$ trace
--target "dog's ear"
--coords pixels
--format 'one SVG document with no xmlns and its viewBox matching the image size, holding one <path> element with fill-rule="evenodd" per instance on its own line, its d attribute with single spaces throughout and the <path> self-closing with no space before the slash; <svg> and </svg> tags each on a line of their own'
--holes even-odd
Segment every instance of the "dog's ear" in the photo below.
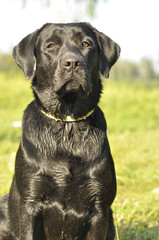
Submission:
<svg viewBox="0 0 159 240">
<path fill-rule="evenodd" d="M 103 33 L 98 31 L 98 30 L 94 28 L 89 24 L 87 23 L 91 28 L 95 34 L 96 36 L 99 47 L 100 52 L 99 59 L 99 67 L 100 71 L 104 77 L 108 78 L 109 76 L 109 72 L 111 68 L 115 63 L 119 57 L 120 53 L 120 46 L 107 36 Z"/>
<path fill-rule="evenodd" d="M 36 60 L 35 56 L 34 51 L 35 44 L 38 33 L 38 30 L 36 30 L 36 31 L 32 33 L 27 36 L 18 44 L 14 47 L 13 52 L 13 57 L 18 66 L 24 71 L 25 78 L 27 79 L 27 80 L 32 78 L 34 76 L 36 69 Z"/>
<path fill-rule="evenodd" d="M 115 63 L 119 57 L 120 55 L 120 48 L 118 44 L 114 42 L 114 41 L 104 34 L 96 30 L 96 35 L 100 51 L 99 60 L 99 67 L 101 72 L 104 77 L 108 78 L 109 76 L 109 72 L 111 68 Z"/>
</svg>

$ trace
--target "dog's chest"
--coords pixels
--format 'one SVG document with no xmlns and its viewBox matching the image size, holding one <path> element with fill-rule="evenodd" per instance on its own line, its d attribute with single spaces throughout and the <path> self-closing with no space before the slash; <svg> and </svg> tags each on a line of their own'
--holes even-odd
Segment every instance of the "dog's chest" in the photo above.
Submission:
<svg viewBox="0 0 159 240">
<path fill-rule="evenodd" d="M 101 154 L 105 140 L 105 132 L 104 132 L 98 128 L 89 125 L 81 122 L 82 123 L 59 123 L 54 126 L 50 126 L 46 128 L 35 132 L 42 132 L 41 136 L 37 135 L 37 140 L 36 138 L 35 145 L 37 142 L 36 148 L 40 154 L 47 156 L 45 157 L 49 159 L 52 157 L 59 158 L 62 156 L 63 161 L 68 158 L 72 160 L 74 158 L 80 158 L 82 162 L 87 162 L 91 161 L 101 155 Z M 81 161 L 77 161 L 78 164 Z"/>
<path fill-rule="evenodd" d="M 44 202 L 60 201 L 64 209 L 76 203 L 76 208 L 78 205 L 79 212 L 83 211 L 82 207 L 86 204 L 82 202 L 85 198 L 85 202 L 89 202 L 94 196 L 93 195 L 95 194 L 94 189 L 95 184 L 93 180 L 95 176 L 93 175 L 97 168 L 100 175 L 99 166 L 103 164 L 103 160 L 99 159 L 102 154 L 103 147 L 104 141 L 104 134 L 98 129 L 85 127 L 84 125 L 65 124 L 62 128 L 53 129 L 49 141 L 49 150 L 47 146 L 46 160 L 44 166 L 44 170 L 45 174 L 42 177 L 41 182 L 44 189 L 42 189 L 38 192 L 44 192 L 44 197 L 41 198 L 46 200 Z M 93 191 L 90 190 L 93 186 Z M 50 144 L 52 141 L 52 145 Z"/>
<path fill-rule="evenodd" d="M 41 179 L 43 191 L 38 192 L 47 192 L 47 195 L 61 195 L 61 192 L 54 193 L 56 188 L 60 191 L 65 191 L 65 189 L 72 192 L 76 187 L 80 190 L 94 170 L 99 168 L 101 164 L 101 156 L 105 153 L 106 139 L 106 134 L 103 128 L 97 127 L 96 121 L 85 121 L 69 123 L 59 122 L 51 121 L 53 120 L 39 119 L 34 117 L 34 121 L 30 121 L 30 118 L 24 118 L 25 123 L 23 130 L 22 144 L 28 154 L 27 157 L 33 164 L 33 162 L 40 167 L 40 172 L 44 173 Z"/>
</svg>

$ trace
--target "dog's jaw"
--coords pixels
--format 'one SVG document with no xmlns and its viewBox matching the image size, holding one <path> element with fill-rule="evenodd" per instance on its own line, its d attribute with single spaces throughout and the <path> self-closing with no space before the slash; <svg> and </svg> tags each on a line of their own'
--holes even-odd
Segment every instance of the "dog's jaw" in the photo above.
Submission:
<svg viewBox="0 0 159 240">
<path fill-rule="evenodd" d="M 91 80 L 95 83 L 97 84 L 93 84 L 92 88 L 90 92 L 86 92 L 84 91 L 82 86 L 77 84 L 72 84 L 70 81 L 70 85 L 65 84 L 60 90 L 61 91 L 56 92 L 54 91 L 54 87 L 47 87 L 47 83 L 45 87 L 46 88 L 39 89 L 39 87 L 37 83 L 38 81 L 38 76 L 35 76 L 32 82 L 32 89 L 34 94 L 35 100 L 42 110 L 52 115 L 56 118 L 63 119 L 67 118 L 67 116 L 71 116 L 73 119 L 77 119 L 82 117 L 83 116 L 87 115 L 88 111 L 89 112 L 96 107 L 99 101 L 102 90 L 102 85 L 98 75 L 98 79 L 97 81 L 97 76 L 94 75 Z"/>
</svg>

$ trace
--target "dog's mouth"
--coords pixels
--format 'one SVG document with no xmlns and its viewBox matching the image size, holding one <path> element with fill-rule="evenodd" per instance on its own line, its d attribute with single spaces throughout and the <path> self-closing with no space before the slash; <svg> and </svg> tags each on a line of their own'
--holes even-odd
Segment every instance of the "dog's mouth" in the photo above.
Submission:
<svg viewBox="0 0 159 240">
<path fill-rule="evenodd" d="M 77 97 L 77 93 L 75 92 L 69 92 L 65 94 L 63 98 L 66 103 L 74 103 L 75 102 Z"/>
<path fill-rule="evenodd" d="M 59 97 L 67 103 L 73 103 L 75 102 L 77 98 L 83 98 L 86 94 L 85 89 L 83 89 L 83 86 L 78 82 L 72 79 L 69 81 L 63 86 L 62 87 L 58 93 Z"/>
</svg>

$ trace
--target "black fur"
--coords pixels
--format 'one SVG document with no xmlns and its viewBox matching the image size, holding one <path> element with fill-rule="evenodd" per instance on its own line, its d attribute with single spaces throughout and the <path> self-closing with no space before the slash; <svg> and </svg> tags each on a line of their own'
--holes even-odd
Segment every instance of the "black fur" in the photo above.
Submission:
<svg viewBox="0 0 159 240">
<path fill-rule="evenodd" d="M 18 239 L 23 240 L 113 240 L 115 236 L 112 214 L 110 207 L 116 195 L 116 182 L 114 166 L 106 133 L 107 128 L 103 113 L 97 105 L 99 101 L 102 88 L 99 72 L 108 78 L 110 68 L 119 57 L 120 49 L 118 45 L 105 35 L 99 32 L 87 23 L 75 23 L 71 24 L 47 24 L 22 40 L 13 50 L 13 56 L 16 63 L 23 69 L 26 79 L 33 78 L 32 87 L 35 98 L 24 112 L 22 124 L 22 137 L 16 158 L 15 173 L 9 196 L 0 199 L 0 218 L 2 222 L 0 236 L 0 240 Z M 63 120 L 68 116 L 77 119 L 85 115 L 93 109 L 96 109 L 87 119 L 73 122 L 56 121 L 43 114 L 41 110 Z"/>
</svg>

